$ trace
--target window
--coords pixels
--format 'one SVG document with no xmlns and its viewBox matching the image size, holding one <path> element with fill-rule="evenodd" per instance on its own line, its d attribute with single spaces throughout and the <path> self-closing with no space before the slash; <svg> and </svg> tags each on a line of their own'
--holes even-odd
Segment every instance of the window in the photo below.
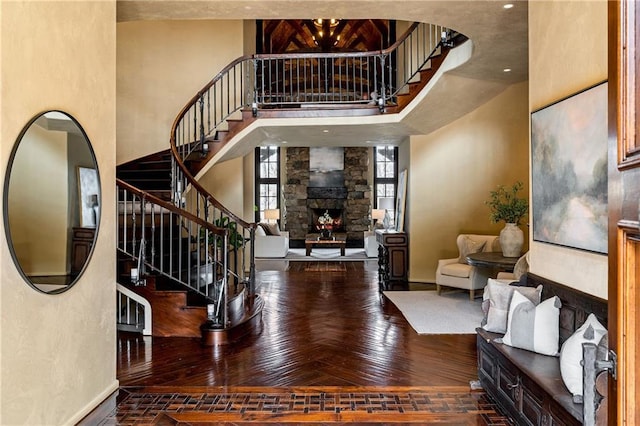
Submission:
<svg viewBox="0 0 640 426">
<path fill-rule="evenodd" d="M 268 209 L 276 209 L 280 208 L 280 199 L 279 195 L 280 181 L 280 148 L 272 146 L 268 147 L 258 147 L 255 151 L 255 204 L 257 208 L 255 219 L 257 223 L 264 219 L 264 212 Z"/>
<path fill-rule="evenodd" d="M 395 208 L 396 192 L 398 175 L 397 168 L 398 170 L 397 158 L 398 148 L 391 146 L 382 146 L 374 148 L 374 208 L 388 209 L 393 221 L 395 214 Z"/>
</svg>

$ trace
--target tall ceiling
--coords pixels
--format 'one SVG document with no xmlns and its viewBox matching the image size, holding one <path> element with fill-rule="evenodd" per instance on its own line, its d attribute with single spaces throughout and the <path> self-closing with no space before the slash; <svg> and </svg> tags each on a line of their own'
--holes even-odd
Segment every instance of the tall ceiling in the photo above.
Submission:
<svg viewBox="0 0 640 426">
<path fill-rule="evenodd" d="M 350 20 L 344 19 L 316 18 L 318 19 L 284 20 L 271 20 L 259 21 L 259 38 L 263 42 L 258 46 L 258 53 L 273 54 L 278 54 L 290 52 L 343 52 L 383 50 L 393 42 L 395 24 L 387 20 L 373 19 Z"/>
<path fill-rule="evenodd" d="M 327 145 L 327 125 L 330 131 L 332 144 L 346 146 L 363 145 L 367 143 L 399 144 L 413 134 L 427 134 L 472 111 L 506 89 L 509 85 L 526 81 L 528 77 L 528 2 L 524 0 L 327 0 L 319 1 L 282 0 L 118 0 L 117 21 L 187 19 L 300 20 L 311 20 L 320 17 L 333 17 L 343 20 L 392 20 L 412 22 L 418 21 L 446 26 L 467 36 L 470 40 L 461 48 L 466 52 L 458 54 L 458 63 L 453 63 L 428 92 L 411 105 L 411 109 L 401 114 L 384 114 L 358 124 L 350 120 L 296 120 L 296 126 L 287 125 L 286 121 L 262 126 L 244 137 L 249 145 L 289 141 L 292 145 Z"/>
</svg>

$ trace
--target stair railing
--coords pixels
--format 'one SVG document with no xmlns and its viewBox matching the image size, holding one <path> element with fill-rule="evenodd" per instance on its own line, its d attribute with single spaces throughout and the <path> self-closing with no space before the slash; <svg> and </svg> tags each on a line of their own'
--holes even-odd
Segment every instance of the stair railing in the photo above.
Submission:
<svg viewBox="0 0 640 426">
<path fill-rule="evenodd" d="M 135 261 L 137 267 L 142 261 L 146 269 L 169 278 L 173 281 L 190 288 L 207 299 L 216 309 L 208 318 L 222 328 L 229 326 L 227 308 L 231 284 L 237 292 L 241 277 L 230 266 L 230 261 L 234 256 L 234 249 L 230 248 L 230 229 L 216 226 L 195 216 L 172 204 L 139 190 L 123 181 L 117 179 L 118 197 L 117 201 L 119 226 L 117 242 L 117 250 Z M 136 281 L 143 279 L 137 276 Z"/>
<path fill-rule="evenodd" d="M 452 31 L 443 26 L 424 23 L 413 23 L 397 41 L 387 49 L 369 52 L 265 54 L 245 55 L 231 62 L 200 90 L 181 110 L 173 124 L 170 138 L 174 154 L 181 163 L 195 153 L 206 153 L 209 144 L 218 141 L 217 132 L 228 131 L 228 119 L 243 109 L 251 109 L 255 117 L 261 108 L 301 107 L 307 105 L 330 104 L 357 104 L 378 106 L 383 110 L 384 106 L 395 104 L 397 95 L 403 91 L 433 56 L 439 54 L 443 46 L 449 47 L 453 38 Z M 181 179 L 175 176 L 174 195 L 181 192 L 178 183 Z M 190 174 L 182 163 L 177 167 L 184 173 Z"/>
<path fill-rule="evenodd" d="M 268 55 L 247 55 L 234 60 L 220 72 L 184 106 L 173 123 L 170 137 L 172 156 L 172 200 L 175 205 L 188 211 L 201 220 L 221 226 L 233 224 L 230 236 L 235 252 L 233 274 L 235 280 L 249 283 L 248 297 L 252 297 L 255 285 L 254 240 L 256 225 L 243 220 L 220 203 L 194 178 L 186 164 L 190 160 L 205 157 L 210 145 L 220 140 L 219 133 L 230 130 L 230 120 L 241 115 L 241 111 L 250 109 L 255 117 L 260 109 L 323 104 L 358 104 L 384 110 L 385 106 L 397 103 L 397 96 L 435 55 L 439 54 L 444 46 L 449 46 L 451 32 L 443 26 L 414 22 L 401 38 L 387 49 L 370 52 L 336 53 L 307 53 Z"/>
<path fill-rule="evenodd" d="M 121 284 L 117 284 L 116 319 L 117 329 L 122 331 L 139 332 L 145 335 L 152 335 L 152 309 L 150 303 L 140 295 L 130 290 Z"/>
</svg>

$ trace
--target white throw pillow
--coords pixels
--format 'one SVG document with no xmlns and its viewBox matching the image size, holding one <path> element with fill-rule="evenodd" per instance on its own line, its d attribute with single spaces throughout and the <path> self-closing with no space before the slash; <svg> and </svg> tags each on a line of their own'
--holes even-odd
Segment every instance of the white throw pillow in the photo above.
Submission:
<svg viewBox="0 0 640 426">
<path fill-rule="evenodd" d="M 559 313 L 561 305 L 560 299 L 556 296 L 547 299 L 536 306 L 528 299 L 516 290 L 513 294 L 509 310 L 507 330 L 501 342 L 510 346 L 528 350 L 545 355 L 557 356 L 559 343 Z"/>
<path fill-rule="evenodd" d="M 506 282 L 500 281 L 489 277 L 483 296 L 483 310 L 486 309 L 486 319 L 483 321 L 482 328 L 488 331 L 499 333 L 506 333 L 508 314 L 512 298 L 514 292 L 517 291 L 531 301 L 535 305 L 539 305 L 542 291 L 542 285 L 535 287 L 527 287 L 511 286 Z"/>
<path fill-rule="evenodd" d="M 563 344 L 560 355 L 560 365 L 561 375 L 566 387 L 574 397 L 574 401 L 581 401 L 583 393 L 583 366 L 581 365 L 583 358 L 583 352 L 582 343 L 589 342 L 598 344 L 602 338 L 607 332 L 606 328 L 600 323 L 594 314 L 590 314 L 582 326 L 575 331 Z"/>
</svg>

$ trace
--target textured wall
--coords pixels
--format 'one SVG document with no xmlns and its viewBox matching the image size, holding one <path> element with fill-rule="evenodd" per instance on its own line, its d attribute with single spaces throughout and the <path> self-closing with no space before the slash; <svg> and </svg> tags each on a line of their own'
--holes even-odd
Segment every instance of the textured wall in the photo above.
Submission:
<svg viewBox="0 0 640 426">
<path fill-rule="evenodd" d="M 1 5 L 0 28 L 0 83 L 2 87 L 0 118 L 0 162 L 4 176 L 10 151 L 21 129 L 35 115 L 48 109 L 61 109 L 75 117 L 84 128 L 95 149 L 102 181 L 102 215 L 100 231 L 91 262 L 77 284 L 64 294 L 54 296 L 37 293 L 23 281 L 12 261 L 2 227 L 0 306 L 0 424 L 56 425 L 74 423 L 117 387 L 115 357 L 115 243 L 112 231 L 115 227 L 114 185 L 115 155 L 115 1 L 83 2 L 3 1 Z"/>
<path fill-rule="evenodd" d="M 410 258 L 410 281 L 435 282 L 435 273 L 438 259 L 456 257 L 458 253 L 455 237 L 460 233 L 473 233 L 498 235 L 503 225 L 490 223 L 489 210 L 485 203 L 491 190 L 500 184 L 509 185 L 520 179 L 528 188 L 528 121 L 527 82 L 512 86 L 473 112 L 426 136 L 411 137 L 408 195 Z M 526 236 L 527 228 L 523 224 L 522 228 Z"/>
<path fill-rule="evenodd" d="M 212 167 L 200 178 L 199 183 L 226 207 L 236 214 L 242 217 L 244 209 L 243 201 L 243 182 L 244 168 L 243 159 L 242 157 L 216 164 Z M 253 223 L 253 218 L 249 220 Z"/>
<path fill-rule="evenodd" d="M 530 112 L 607 79 L 607 1 L 600 1 L 550 1 L 529 3 L 529 31 L 530 85 L 529 90 Z M 590 253 L 531 241 L 530 267 L 532 272 L 602 298 L 607 298 L 607 256 Z"/>
<path fill-rule="evenodd" d="M 118 164 L 158 151 L 168 149 L 170 132 L 174 119 L 190 99 L 217 73 L 233 60 L 243 55 L 243 21 L 194 21 L 146 21 L 121 23 L 117 24 L 117 160 Z"/>
</svg>

